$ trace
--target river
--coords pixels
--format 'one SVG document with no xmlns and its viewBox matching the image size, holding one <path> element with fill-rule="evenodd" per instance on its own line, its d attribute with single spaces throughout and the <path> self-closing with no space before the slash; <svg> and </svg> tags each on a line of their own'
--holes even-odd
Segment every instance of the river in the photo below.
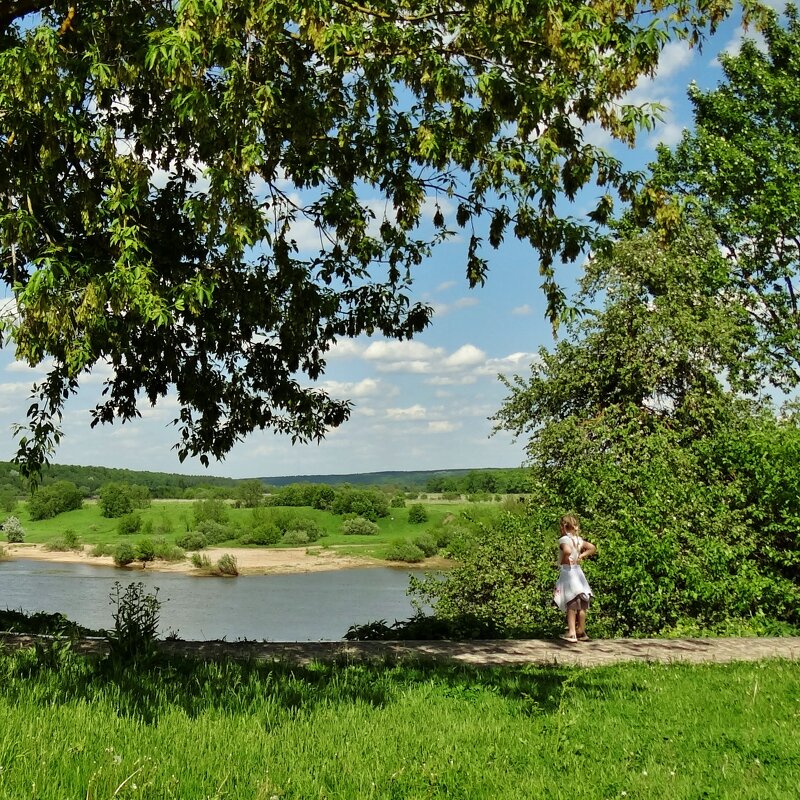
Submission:
<svg viewBox="0 0 800 800">
<path fill-rule="evenodd" d="M 81 625 L 95 629 L 113 627 L 112 607 L 109 597 L 116 580 L 124 587 L 131 582 L 141 582 L 150 593 L 157 587 L 161 607 L 159 636 L 175 633 L 180 639 L 199 640 L 335 641 L 342 639 L 349 626 L 383 619 L 390 623 L 413 615 L 411 600 L 406 594 L 410 574 L 421 574 L 405 568 L 358 568 L 297 574 L 244 576 L 233 578 L 196 577 L 176 574 L 141 571 L 127 572 L 111 567 L 16 559 L 0 563 L 0 608 L 30 612 L 60 612 Z"/>
</svg>

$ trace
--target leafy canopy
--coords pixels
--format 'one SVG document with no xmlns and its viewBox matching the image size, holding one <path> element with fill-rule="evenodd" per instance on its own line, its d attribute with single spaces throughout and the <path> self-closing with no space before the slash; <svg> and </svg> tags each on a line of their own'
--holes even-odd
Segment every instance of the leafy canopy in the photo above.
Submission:
<svg viewBox="0 0 800 800">
<path fill-rule="evenodd" d="M 538 250 L 551 316 L 556 317 L 563 298 L 554 279 L 554 264 L 577 257 L 612 211 L 615 194 L 630 199 L 638 177 L 582 138 L 582 125 L 595 122 L 625 142 L 653 119 L 653 110 L 622 105 L 619 98 L 656 67 L 660 49 L 670 36 L 698 37 L 730 11 L 730 0 L 555 2 L 500 0 L 350 1 L 92 0 L 19 0 L 0 4 L 0 262 L 17 304 L 2 332 L 29 364 L 53 363 L 28 413 L 30 432 L 20 439 L 19 460 L 35 469 L 58 443 L 61 408 L 88 372 L 102 363 L 112 367 L 91 424 L 130 419 L 175 388 L 179 402 L 180 456 L 221 457 L 246 433 L 267 427 L 305 441 L 346 420 L 350 405 L 308 385 L 325 371 L 325 354 L 338 339 L 364 334 L 408 339 L 428 325 L 432 310 L 409 300 L 413 269 L 450 230 L 444 211 L 451 205 L 467 240 L 466 275 L 471 286 L 484 282 L 487 264 L 481 249 L 511 234 Z M 557 203 L 594 184 L 602 192 L 586 222 L 558 215 Z M 320 237 L 316 252 L 301 251 L 297 239 L 300 225 L 310 226 Z"/>
<path fill-rule="evenodd" d="M 727 261 L 729 275 L 726 288 L 730 304 L 739 304 L 748 317 L 748 348 L 731 378 L 748 381 L 768 379 L 784 389 L 800 383 L 800 311 L 798 307 L 798 276 L 800 269 L 800 23 L 796 9 L 790 5 L 783 19 L 771 12 L 761 27 L 767 49 L 745 40 L 739 53 L 719 56 L 726 80 L 712 91 L 702 92 L 695 85 L 689 90 L 696 123 L 672 152 L 662 147 L 641 206 L 644 210 L 655 200 L 660 209 L 655 216 L 660 224 L 669 223 L 680 213 L 703 214 L 710 222 Z M 665 195 L 673 202 L 664 205 Z"/>
</svg>

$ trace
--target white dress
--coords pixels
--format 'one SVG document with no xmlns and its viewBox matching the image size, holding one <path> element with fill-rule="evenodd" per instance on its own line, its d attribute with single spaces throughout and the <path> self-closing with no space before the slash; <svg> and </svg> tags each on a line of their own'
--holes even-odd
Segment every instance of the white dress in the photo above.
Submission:
<svg viewBox="0 0 800 800">
<path fill-rule="evenodd" d="M 560 573 L 554 591 L 554 602 L 562 612 L 566 612 L 568 603 L 577 597 L 584 595 L 587 601 L 592 597 L 593 593 L 578 560 L 583 544 L 581 537 L 564 535 L 559 540 L 559 546 L 566 544 L 572 548 L 569 558 L 570 563 L 560 565 Z"/>
</svg>

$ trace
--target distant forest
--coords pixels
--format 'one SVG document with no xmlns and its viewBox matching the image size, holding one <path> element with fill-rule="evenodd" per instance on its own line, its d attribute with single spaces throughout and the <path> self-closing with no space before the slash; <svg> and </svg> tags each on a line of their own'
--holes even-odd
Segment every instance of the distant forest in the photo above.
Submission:
<svg viewBox="0 0 800 800">
<path fill-rule="evenodd" d="M 391 491 L 470 494 L 483 493 L 526 493 L 528 484 L 528 471 L 520 468 L 432 470 L 422 471 L 388 471 L 367 473 L 300 475 L 261 477 L 247 479 L 131 470 L 103 467 L 52 464 L 43 469 L 42 486 L 61 481 L 69 481 L 79 488 L 85 497 L 93 496 L 103 485 L 110 483 L 134 484 L 147 487 L 152 498 L 184 498 L 193 499 L 209 495 L 235 497 L 244 482 L 260 481 L 268 492 L 271 487 L 278 488 L 296 484 L 314 484 L 368 486 Z M 16 467 L 12 462 L 0 461 L 0 491 L 22 494 L 27 492 L 27 488 Z"/>
</svg>

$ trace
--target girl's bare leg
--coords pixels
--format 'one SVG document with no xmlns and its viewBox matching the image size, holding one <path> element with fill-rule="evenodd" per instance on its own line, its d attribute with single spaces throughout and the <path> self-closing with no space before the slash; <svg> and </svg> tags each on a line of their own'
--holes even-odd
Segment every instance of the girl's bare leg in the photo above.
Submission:
<svg viewBox="0 0 800 800">
<path fill-rule="evenodd" d="M 585 636 L 586 615 L 587 613 L 585 609 L 582 609 L 577 612 L 577 622 L 576 626 L 577 632 L 577 636 Z"/>
<path fill-rule="evenodd" d="M 576 611 L 573 609 L 568 609 L 566 612 L 567 631 L 566 636 L 571 639 L 577 638 L 576 629 Z"/>
</svg>

